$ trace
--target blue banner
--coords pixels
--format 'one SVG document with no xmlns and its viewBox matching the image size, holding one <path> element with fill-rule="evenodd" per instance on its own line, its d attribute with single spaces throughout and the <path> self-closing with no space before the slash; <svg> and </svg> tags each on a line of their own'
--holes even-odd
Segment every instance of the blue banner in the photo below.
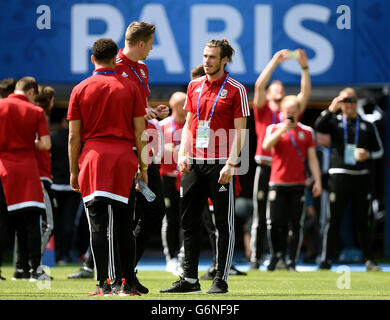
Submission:
<svg viewBox="0 0 390 320">
<path fill-rule="evenodd" d="M 155 43 L 146 63 L 150 69 L 150 84 L 184 84 L 188 82 L 191 68 L 201 63 L 204 44 L 211 39 L 227 38 L 236 51 L 229 69 L 235 78 L 246 84 L 253 84 L 260 73 L 276 51 L 286 48 L 293 49 L 302 48 L 307 51 L 312 82 L 316 85 L 339 84 L 369 84 L 390 83 L 390 48 L 389 33 L 390 1 L 382 0 L 365 1 L 361 0 L 248 0 L 244 1 L 232 0 L 157 0 L 149 1 L 107 0 L 103 1 L 61 0 L 52 1 L 17 0 L 13 1 L 1 1 L 0 8 L 2 15 L 0 33 L 1 48 L 0 53 L 0 78 L 12 77 L 19 78 L 26 75 L 35 76 L 39 82 L 64 83 L 75 83 L 90 75 L 93 69 L 90 59 L 92 43 L 100 37 L 114 38 L 120 48 L 124 46 L 124 32 L 131 21 L 142 20 L 156 24 Z M 300 67 L 295 59 L 282 64 L 274 73 L 274 77 L 288 84 L 300 83 Z"/>
</svg>

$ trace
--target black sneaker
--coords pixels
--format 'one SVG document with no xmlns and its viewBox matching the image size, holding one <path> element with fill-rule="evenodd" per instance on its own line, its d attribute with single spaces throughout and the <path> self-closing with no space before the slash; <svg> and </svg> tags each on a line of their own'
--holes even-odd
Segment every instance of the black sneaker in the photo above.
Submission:
<svg viewBox="0 0 390 320">
<path fill-rule="evenodd" d="M 122 282 L 119 293 L 117 294 L 120 296 L 139 296 L 141 295 L 135 288 L 130 286 L 126 281 L 125 279 L 122 279 Z"/>
<path fill-rule="evenodd" d="M 104 282 L 103 286 L 97 285 L 95 290 L 91 292 L 88 293 L 88 296 L 111 296 L 113 295 L 112 290 L 109 279 L 108 279 Z"/>
<path fill-rule="evenodd" d="M 178 281 L 174 282 L 170 288 L 166 289 L 160 290 L 160 293 L 201 293 L 201 289 L 200 284 L 198 280 L 193 284 L 187 281 L 183 278 L 180 278 Z"/>
<path fill-rule="evenodd" d="M 93 270 L 85 268 L 81 268 L 79 272 L 73 273 L 68 276 L 68 279 L 93 279 Z"/>
<path fill-rule="evenodd" d="M 248 274 L 239 270 L 233 265 L 232 265 L 229 272 L 229 275 L 246 276 L 246 275 Z"/>
<path fill-rule="evenodd" d="M 135 290 L 141 293 L 142 294 L 147 294 L 149 291 L 149 289 L 142 285 L 139 281 L 136 274 L 137 274 L 138 270 L 137 272 L 137 269 L 134 275 L 134 286 Z"/>
<path fill-rule="evenodd" d="M 327 261 L 322 261 L 319 266 L 319 269 L 322 270 L 330 270 L 331 268 L 331 264 Z"/>
<path fill-rule="evenodd" d="M 207 293 L 211 294 L 222 293 L 228 293 L 228 287 L 227 282 L 219 278 L 215 278 L 211 287 L 208 291 Z"/>
<path fill-rule="evenodd" d="M 24 281 L 30 280 L 30 272 L 25 270 L 20 269 L 16 269 L 12 278 L 12 280 L 26 280 Z"/>
<path fill-rule="evenodd" d="M 274 271 L 276 268 L 276 266 L 279 260 L 279 258 L 275 257 L 271 257 L 270 261 L 267 267 L 267 270 L 270 271 Z"/>
</svg>

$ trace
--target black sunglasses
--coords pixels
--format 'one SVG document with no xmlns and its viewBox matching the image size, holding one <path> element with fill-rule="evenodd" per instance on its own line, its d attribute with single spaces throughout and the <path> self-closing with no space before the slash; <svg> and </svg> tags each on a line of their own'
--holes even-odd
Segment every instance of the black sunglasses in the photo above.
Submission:
<svg viewBox="0 0 390 320">
<path fill-rule="evenodd" d="M 356 103 L 357 101 L 357 99 L 353 97 L 349 97 L 351 98 L 345 98 L 341 101 L 343 102 L 346 103 Z"/>
</svg>

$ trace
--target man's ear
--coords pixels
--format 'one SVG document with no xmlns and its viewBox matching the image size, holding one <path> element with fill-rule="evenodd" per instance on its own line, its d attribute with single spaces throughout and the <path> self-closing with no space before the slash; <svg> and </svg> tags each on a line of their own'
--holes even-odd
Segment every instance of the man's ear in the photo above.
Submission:
<svg viewBox="0 0 390 320">
<path fill-rule="evenodd" d="M 226 57 L 225 57 L 221 59 L 221 61 L 224 66 L 225 67 L 227 63 L 228 58 Z"/>
<path fill-rule="evenodd" d="M 31 103 L 35 103 L 35 98 L 34 100 L 35 96 L 34 98 L 35 94 L 35 89 L 33 88 L 31 88 L 25 92 L 26 97 L 28 98 Z"/>
<path fill-rule="evenodd" d="M 91 55 L 91 61 L 95 66 L 95 59 L 93 55 Z"/>
<path fill-rule="evenodd" d="M 145 41 L 141 40 L 142 41 L 139 41 L 137 45 L 139 49 L 140 48 L 143 48 L 145 45 Z"/>
</svg>

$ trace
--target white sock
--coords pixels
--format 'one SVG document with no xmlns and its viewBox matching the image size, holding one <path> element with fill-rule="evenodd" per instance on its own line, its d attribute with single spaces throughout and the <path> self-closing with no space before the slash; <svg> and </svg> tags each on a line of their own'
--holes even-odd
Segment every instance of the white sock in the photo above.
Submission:
<svg viewBox="0 0 390 320">
<path fill-rule="evenodd" d="M 195 284 L 197 281 L 197 279 L 189 278 L 184 278 L 185 280 L 186 281 L 192 284 Z"/>
</svg>

